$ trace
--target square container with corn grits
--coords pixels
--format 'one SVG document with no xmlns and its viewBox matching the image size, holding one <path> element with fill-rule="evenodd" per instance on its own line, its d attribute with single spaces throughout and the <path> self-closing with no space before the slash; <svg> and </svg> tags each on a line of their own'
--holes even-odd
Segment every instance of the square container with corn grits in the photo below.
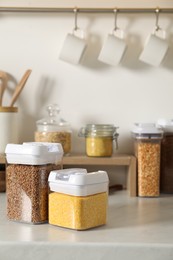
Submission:
<svg viewBox="0 0 173 260">
<path fill-rule="evenodd" d="M 50 192 L 49 197 L 49 223 L 55 225 L 62 227 L 79 230 L 84 230 L 99 226 L 106 224 L 107 207 L 108 195 L 108 185 L 109 181 L 107 173 L 104 171 L 100 171 L 88 173 L 85 169 L 68 169 L 51 171 L 48 181 L 49 181 Z"/>
</svg>

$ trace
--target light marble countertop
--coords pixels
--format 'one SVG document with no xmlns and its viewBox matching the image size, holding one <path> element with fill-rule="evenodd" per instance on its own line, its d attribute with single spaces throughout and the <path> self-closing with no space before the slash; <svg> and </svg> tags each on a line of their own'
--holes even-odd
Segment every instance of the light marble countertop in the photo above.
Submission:
<svg viewBox="0 0 173 260">
<path fill-rule="evenodd" d="M 159 198 L 132 198 L 128 196 L 127 192 L 123 191 L 119 191 L 109 196 L 108 218 L 107 225 L 86 231 L 77 231 L 58 227 L 47 224 L 33 225 L 13 222 L 7 220 L 5 211 L 6 205 L 6 195 L 0 192 L 0 259 L 7 260 L 32 260 L 38 259 L 46 260 L 58 259 L 65 260 L 72 259 L 79 260 L 92 259 L 97 260 L 101 259 L 112 260 L 145 260 L 155 260 L 173 260 L 173 196 L 163 196 Z"/>
</svg>

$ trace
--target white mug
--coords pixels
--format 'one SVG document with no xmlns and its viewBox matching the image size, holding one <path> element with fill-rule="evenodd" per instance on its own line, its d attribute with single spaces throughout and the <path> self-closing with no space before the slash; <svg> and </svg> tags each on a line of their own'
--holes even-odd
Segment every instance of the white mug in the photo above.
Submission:
<svg viewBox="0 0 173 260">
<path fill-rule="evenodd" d="M 112 34 L 108 34 L 108 35 L 104 43 L 100 53 L 98 57 L 98 60 L 109 65 L 115 66 L 119 64 L 123 57 L 127 47 L 125 40 L 123 38 L 123 31 L 119 29 L 115 29 Z M 120 35 L 117 34 L 120 32 Z"/>
<path fill-rule="evenodd" d="M 66 37 L 61 51 L 59 57 L 62 60 L 72 64 L 79 64 L 82 57 L 87 46 L 86 40 L 74 34 L 76 33 L 74 31 L 71 35 L 69 32 Z"/>
<path fill-rule="evenodd" d="M 10 143 L 18 143 L 18 108 L 16 107 L 0 107 L 0 152 L 1 154 L 5 153 L 5 149 L 7 144 Z"/>
<path fill-rule="evenodd" d="M 139 57 L 139 60 L 150 65 L 155 66 L 159 66 L 163 60 L 169 47 L 167 42 L 165 39 L 165 32 L 162 30 L 160 28 L 160 31 L 162 31 L 162 37 L 158 36 L 157 34 L 158 32 L 156 31 L 147 38 L 144 48 L 142 52 Z"/>
</svg>

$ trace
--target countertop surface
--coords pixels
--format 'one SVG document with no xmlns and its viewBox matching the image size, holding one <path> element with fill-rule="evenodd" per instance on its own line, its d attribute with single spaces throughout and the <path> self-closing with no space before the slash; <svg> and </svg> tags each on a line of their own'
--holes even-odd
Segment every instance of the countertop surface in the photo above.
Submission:
<svg viewBox="0 0 173 260">
<path fill-rule="evenodd" d="M 27 260 L 34 259 L 67 259 L 95 259 L 118 259 L 122 260 L 127 259 L 139 260 L 148 259 L 173 259 L 173 196 L 165 195 L 158 198 L 141 198 L 137 197 L 131 198 L 126 191 L 118 191 L 109 195 L 109 201 L 107 225 L 84 231 L 77 231 L 58 227 L 47 224 L 33 225 L 14 222 L 6 220 L 6 197 L 5 193 L 0 193 L 0 259 L 4 260 L 9 259 L 18 260 L 23 259 Z"/>
</svg>

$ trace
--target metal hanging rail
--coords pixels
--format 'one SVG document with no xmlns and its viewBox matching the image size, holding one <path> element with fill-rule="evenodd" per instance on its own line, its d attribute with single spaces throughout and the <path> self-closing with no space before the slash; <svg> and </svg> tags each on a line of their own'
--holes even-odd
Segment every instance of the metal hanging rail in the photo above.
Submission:
<svg viewBox="0 0 173 260">
<path fill-rule="evenodd" d="M 160 13 L 173 13 L 173 8 L 158 8 L 160 7 L 152 8 L 119 8 L 115 7 L 111 8 L 93 8 L 67 7 L 23 7 L 0 7 L 0 12 L 34 12 L 32 13 L 40 12 L 49 12 L 69 13 L 74 12 L 74 9 L 77 8 L 78 12 L 83 13 L 113 13 L 113 10 L 116 8 L 119 13 L 155 13 L 155 10 L 158 9 Z"/>
</svg>

